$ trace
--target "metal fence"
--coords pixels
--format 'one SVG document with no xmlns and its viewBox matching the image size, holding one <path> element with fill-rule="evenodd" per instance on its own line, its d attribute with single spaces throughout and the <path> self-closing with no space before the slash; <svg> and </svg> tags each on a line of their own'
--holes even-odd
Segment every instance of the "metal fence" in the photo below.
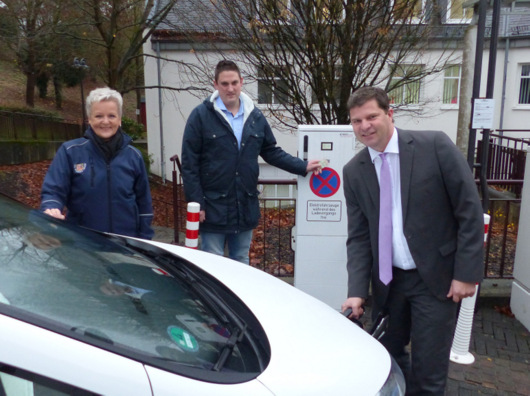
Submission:
<svg viewBox="0 0 530 396">
<path fill-rule="evenodd" d="M 295 252 L 291 248 L 291 230 L 295 225 L 296 199 L 260 198 L 261 218 L 260 223 L 254 232 L 253 240 L 250 251 L 250 261 L 251 265 L 279 277 L 294 275 Z M 484 270 L 484 277 L 494 279 L 512 279 L 519 219 L 520 204 L 521 200 L 508 193 L 500 192 L 498 197 L 489 199 L 489 212 L 491 218 L 487 242 L 485 247 Z M 167 222 L 174 224 L 175 236 L 174 243 L 184 245 L 184 240 L 180 237 L 185 233 L 186 223 L 186 204 L 182 188 L 182 181 L 180 177 L 180 164 L 176 156 L 171 159 L 174 163 L 173 179 L 174 203 L 161 203 L 161 205 L 171 205 L 176 209 L 171 211 L 174 215 L 173 222 Z M 517 185 L 522 189 L 522 181 L 497 181 L 489 181 L 490 186 L 505 186 Z M 273 184 L 278 181 L 259 180 L 259 184 Z M 286 181 L 281 184 L 296 184 L 296 181 Z"/>
<path fill-rule="evenodd" d="M 492 279 L 512 279 L 514 266 L 521 200 L 512 198 L 495 198 L 490 200 L 489 205 L 489 213 L 491 217 L 487 240 L 485 248 L 484 267 L 484 277 Z"/>
<path fill-rule="evenodd" d="M 4 111 L 0 111 L 0 141 L 33 141 L 37 140 L 44 141 L 67 141 L 82 136 L 83 131 L 80 124 L 76 123 L 66 122 L 58 118 L 42 116 L 32 114 L 18 113 Z"/>
<path fill-rule="evenodd" d="M 516 138 L 504 135 L 504 133 L 523 133 L 530 137 L 530 130 L 518 130 L 500 129 L 490 134 L 488 160 L 486 174 L 486 179 L 491 180 L 505 181 L 507 180 L 520 181 L 524 180 L 525 166 L 528 147 L 530 143 L 530 138 Z M 522 191 L 522 182 L 506 186 L 507 190 L 519 197 Z M 479 141 L 477 147 L 477 158 L 482 158 L 483 142 Z M 475 176 L 478 177 L 478 169 Z"/>
</svg>

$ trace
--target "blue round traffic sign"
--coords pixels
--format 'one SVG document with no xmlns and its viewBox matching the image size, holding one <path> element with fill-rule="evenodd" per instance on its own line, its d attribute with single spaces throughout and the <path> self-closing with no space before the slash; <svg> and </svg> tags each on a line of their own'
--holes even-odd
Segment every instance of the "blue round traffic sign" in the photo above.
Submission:
<svg viewBox="0 0 530 396">
<path fill-rule="evenodd" d="M 310 188 L 314 194 L 320 197 L 329 197 L 335 194 L 338 190 L 340 186 L 340 176 L 334 169 L 326 167 L 327 168 L 323 168 L 321 174 L 313 174 L 310 179 Z"/>
</svg>

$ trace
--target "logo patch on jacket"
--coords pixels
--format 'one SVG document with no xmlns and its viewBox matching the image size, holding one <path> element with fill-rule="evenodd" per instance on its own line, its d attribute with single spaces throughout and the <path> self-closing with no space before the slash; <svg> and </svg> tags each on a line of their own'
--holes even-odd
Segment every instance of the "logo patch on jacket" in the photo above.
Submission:
<svg viewBox="0 0 530 396">
<path fill-rule="evenodd" d="M 77 173 L 83 173 L 86 168 L 86 163 L 80 163 L 78 164 L 74 164 L 74 172 Z"/>
</svg>

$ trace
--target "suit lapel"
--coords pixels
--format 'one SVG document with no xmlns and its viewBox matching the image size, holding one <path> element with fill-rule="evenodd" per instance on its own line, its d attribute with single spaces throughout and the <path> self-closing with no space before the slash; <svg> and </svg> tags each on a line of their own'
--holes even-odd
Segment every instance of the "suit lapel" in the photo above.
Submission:
<svg viewBox="0 0 530 396">
<path fill-rule="evenodd" d="M 401 187 L 402 209 L 403 221 L 405 221 L 407 213 L 410 190 L 411 179 L 414 151 L 414 142 L 412 136 L 407 131 L 399 130 L 398 128 L 398 143 L 399 147 L 400 169 Z"/>
<path fill-rule="evenodd" d="M 372 202 L 375 207 L 379 208 L 379 185 L 376 172 L 375 167 L 372 162 L 369 152 L 367 148 L 366 148 L 360 153 L 361 157 L 361 163 L 363 166 L 362 172 L 364 183 L 365 181 L 367 191 Z"/>
</svg>

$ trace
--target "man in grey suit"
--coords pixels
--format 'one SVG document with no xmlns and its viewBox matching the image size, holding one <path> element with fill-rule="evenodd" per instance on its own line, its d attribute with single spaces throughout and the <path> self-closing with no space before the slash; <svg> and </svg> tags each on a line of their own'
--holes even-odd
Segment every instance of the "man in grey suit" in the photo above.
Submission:
<svg viewBox="0 0 530 396">
<path fill-rule="evenodd" d="M 369 284 L 371 279 L 373 302 L 373 317 L 383 310 L 390 314 L 389 328 L 381 341 L 402 368 L 407 379 L 407 395 L 444 395 L 450 352 L 456 320 L 457 303 L 463 298 L 474 294 L 483 272 L 483 216 L 479 196 L 470 170 L 462 154 L 442 131 L 408 131 L 395 128 L 387 94 L 384 90 L 372 86 L 357 89 L 349 100 L 350 118 L 357 139 L 367 146 L 343 167 L 343 176 L 348 218 L 347 260 L 348 280 L 348 299 L 342 304 L 342 311 L 352 308 L 352 317 L 359 318 L 363 313 L 363 305 L 369 293 Z M 382 167 L 388 169 L 390 189 L 391 208 L 389 216 L 380 215 L 380 178 Z M 379 218 L 390 220 L 388 243 L 380 242 Z M 388 256 L 388 278 L 383 277 L 385 261 L 378 257 Z"/>
</svg>

